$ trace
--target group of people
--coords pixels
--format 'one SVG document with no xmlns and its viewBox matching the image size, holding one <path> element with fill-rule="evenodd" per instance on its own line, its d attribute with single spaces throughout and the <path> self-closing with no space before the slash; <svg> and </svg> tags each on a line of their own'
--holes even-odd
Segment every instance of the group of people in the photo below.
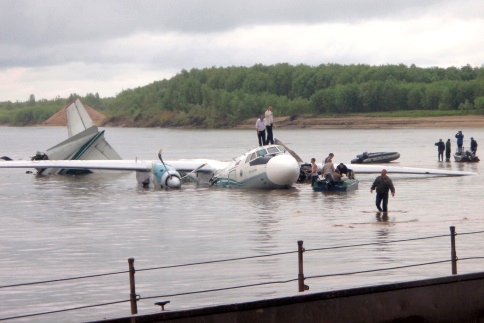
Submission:
<svg viewBox="0 0 484 323">
<path fill-rule="evenodd" d="M 270 105 L 265 112 L 265 114 L 263 114 L 257 119 L 256 124 L 256 128 L 259 144 L 259 146 L 262 146 L 270 144 L 274 144 L 273 131 L 272 131 L 274 126 L 273 109 Z M 265 136 L 267 131 L 267 137 Z"/>
<path fill-rule="evenodd" d="M 352 178 L 352 170 L 347 168 L 347 166 L 343 163 L 337 164 L 339 165 L 335 167 L 332 160 L 335 154 L 331 153 L 323 160 L 321 173 L 324 177 L 326 174 L 330 174 L 329 176 L 335 180 L 340 180 L 344 177 Z M 311 168 L 309 172 L 308 171 L 308 176 L 311 180 L 312 185 L 319 177 L 318 172 L 318 167 L 316 163 L 316 159 L 311 157 Z"/>
<path fill-rule="evenodd" d="M 392 180 L 388 177 L 385 169 L 383 169 L 380 176 L 377 177 L 370 188 L 371 194 L 376 189 L 376 204 L 378 211 L 387 212 L 389 192 L 394 196 L 395 190 Z M 265 112 L 257 120 L 255 125 L 258 138 L 259 146 L 274 144 L 273 131 L 274 124 L 273 109 L 270 105 Z M 335 180 L 340 180 L 344 177 L 352 178 L 353 176 L 352 170 L 347 167 L 344 163 L 340 163 L 335 167 L 333 163 L 334 154 L 330 153 L 324 160 L 321 173 L 324 177 L 327 174 Z M 312 184 L 319 179 L 318 168 L 315 158 L 311 158 L 311 168 L 308 174 Z M 439 155 L 441 148 L 440 143 L 441 141 L 443 146 L 442 155 L 447 146 L 440 140 L 439 145 Z M 447 159 L 450 159 L 450 138 L 448 141 L 448 150 Z"/>
<path fill-rule="evenodd" d="M 445 151 L 445 153 L 446 161 L 450 161 L 451 153 L 451 142 L 449 138 L 445 144 L 440 138 L 439 141 L 435 143 L 435 146 L 437 146 L 438 152 L 438 161 L 443 161 L 443 155 Z M 459 152 L 463 152 L 463 145 L 464 135 L 462 131 L 458 131 L 455 136 L 457 140 L 458 153 Z M 472 154 L 476 155 L 477 151 L 477 147 L 478 145 L 476 140 L 472 137 L 470 139 L 470 149 L 472 153 Z"/>
<path fill-rule="evenodd" d="M 386 169 L 382 169 L 380 176 L 376 177 L 370 189 L 371 194 L 376 189 L 376 199 L 375 203 L 377 208 L 380 212 L 387 212 L 388 200 L 390 192 L 393 198 L 395 194 L 395 188 L 391 179 L 387 174 Z M 335 155 L 331 152 L 324 160 L 321 174 L 324 176 L 328 175 L 336 180 L 339 180 L 344 177 L 353 178 L 353 171 L 347 167 L 344 163 L 340 163 L 336 168 L 332 161 Z M 309 174 L 312 184 L 319 178 L 318 169 L 315 158 L 311 158 L 311 170 Z"/>
</svg>

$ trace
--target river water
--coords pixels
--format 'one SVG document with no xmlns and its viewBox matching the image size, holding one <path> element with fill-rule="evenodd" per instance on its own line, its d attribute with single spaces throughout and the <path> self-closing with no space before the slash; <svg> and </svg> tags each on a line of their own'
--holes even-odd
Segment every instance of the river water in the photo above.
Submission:
<svg viewBox="0 0 484 323">
<path fill-rule="evenodd" d="M 137 292 L 143 298 L 138 303 L 139 313 L 145 314 L 159 311 L 154 301 L 171 300 L 166 309 L 172 310 L 285 296 L 297 294 L 297 282 L 293 282 L 181 296 L 151 297 L 267 282 L 291 280 L 298 277 L 297 254 L 160 270 L 139 270 L 165 266 L 296 251 L 298 240 L 303 240 L 307 250 L 337 246 L 366 244 L 449 234 L 449 226 L 455 226 L 458 233 L 476 232 L 484 228 L 482 193 L 484 181 L 481 175 L 458 177 L 389 174 L 397 188 L 395 198 L 390 197 L 388 218 L 377 217 L 374 200 L 369 188 L 376 175 L 357 175 L 361 186 L 354 192 L 330 194 L 313 192 L 308 185 L 300 184 L 289 190 L 259 191 L 186 186 L 179 190 L 144 189 L 137 186 L 134 173 L 114 173 L 97 175 L 37 177 L 20 169 L 0 169 L 0 176 L 0 286 L 80 276 L 128 271 L 127 258 L 135 258 Z M 436 141 L 450 138 L 455 149 L 455 131 L 463 130 L 467 147 L 471 136 L 482 142 L 484 130 L 475 128 L 342 130 L 276 129 L 275 136 L 295 151 L 307 162 L 314 156 L 318 163 L 331 152 L 335 154 L 334 162 L 347 162 L 364 151 L 399 151 L 402 157 L 391 165 L 481 172 L 482 163 L 464 164 L 437 161 Z M 195 130 L 106 128 L 106 138 L 124 159 L 156 159 L 158 150 L 162 147 L 165 160 L 188 158 L 208 158 L 226 161 L 255 146 L 258 139 L 254 130 Z M 48 284 L 0 288 L 0 318 L 124 300 L 129 298 L 128 274 L 122 274 Z M 391 267 L 450 259 L 450 237 L 308 252 L 304 254 L 305 277 Z M 450 262 L 428 266 L 343 276 L 306 279 L 310 289 L 307 293 L 450 275 Z M 26 159 L 68 138 L 65 127 L 0 127 L 0 154 L 17 159 Z M 15 321 L 76 322 L 130 315 L 129 302 L 120 304 L 25 318 Z M 483 256 L 484 234 L 457 235 L 457 253 L 459 258 Z M 484 262 L 476 259 L 458 262 L 459 274 L 482 270 Z"/>
</svg>

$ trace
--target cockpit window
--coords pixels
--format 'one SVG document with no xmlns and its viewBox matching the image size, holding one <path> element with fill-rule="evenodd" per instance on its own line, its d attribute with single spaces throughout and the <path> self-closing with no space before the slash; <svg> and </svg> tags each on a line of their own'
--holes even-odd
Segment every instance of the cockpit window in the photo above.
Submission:
<svg viewBox="0 0 484 323">
<path fill-rule="evenodd" d="M 278 154 L 280 152 L 278 148 L 276 147 L 269 147 L 267 150 L 269 154 Z"/>
<path fill-rule="evenodd" d="M 277 146 L 278 149 L 282 152 L 286 152 L 286 149 L 285 148 L 281 146 Z"/>
<path fill-rule="evenodd" d="M 256 153 L 255 152 L 250 155 L 250 159 L 251 161 L 255 159 L 256 157 Z"/>
<path fill-rule="evenodd" d="M 258 157 L 262 157 L 266 155 L 267 153 L 266 149 L 260 149 L 256 152 L 257 156 Z"/>
</svg>

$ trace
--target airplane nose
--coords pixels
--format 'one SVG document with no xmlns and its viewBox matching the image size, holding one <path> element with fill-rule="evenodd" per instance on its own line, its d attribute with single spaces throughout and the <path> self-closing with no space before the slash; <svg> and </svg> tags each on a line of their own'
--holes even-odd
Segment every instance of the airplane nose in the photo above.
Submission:
<svg viewBox="0 0 484 323">
<path fill-rule="evenodd" d="M 181 186 L 181 181 L 179 177 L 175 176 L 168 176 L 165 183 L 165 186 L 171 188 L 180 188 Z"/>
<path fill-rule="evenodd" d="M 277 155 L 270 159 L 267 166 L 266 172 L 269 180 L 277 185 L 281 185 L 286 186 L 293 185 L 297 180 L 299 176 L 300 172 L 300 168 L 299 164 L 293 156 L 287 155 Z"/>
</svg>

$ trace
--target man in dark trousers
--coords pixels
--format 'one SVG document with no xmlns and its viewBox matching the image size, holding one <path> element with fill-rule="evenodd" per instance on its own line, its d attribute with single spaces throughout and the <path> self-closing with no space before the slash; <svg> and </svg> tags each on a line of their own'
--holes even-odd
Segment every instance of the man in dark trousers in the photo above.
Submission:
<svg viewBox="0 0 484 323">
<path fill-rule="evenodd" d="M 471 138 L 470 148 L 473 154 L 476 155 L 477 149 L 478 144 L 477 144 L 476 140 L 472 137 Z"/>
<path fill-rule="evenodd" d="M 258 138 L 259 144 L 259 146 L 264 146 L 266 143 L 266 124 L 264 119 L 265 119 L 264 115 L 261 115 L 260 118 L 257 119 L 256 124 L 256 130 Z"/>
<path fill-rule="evenodd" d="M 391 179 L 387 175 L 386 169 L 382 169 L 381 175 L 376 178 L 371 187 L 370 192 L 373 193 L 376 188 L 376 205 L 379 211 L 387 212 L 388 197 L 388 193 L 390 190 L 393 198 L 395 194 L 395 189 Z"/>
<path fill-rule="evenodd" d="M 448 139 L 445 145 L 445 147 L 446 161 L 448 162 L 450 161 L 451 151 L 451 141 L 452 140 Z"/>
<path fill-rule="evenodd" d="M 439 142 L 435 143 L 435 144 L 438 148 L 438 161 L 443 161 L 443 154 L 445 150 L 445 143 L 441 140 L 443 139 L 439 139 Z"/>
<path fill-rule="evenodd" d="M 455 135 L 455 139 L 456 137 L 457 139 L 458 152 L 462 152 L 463 142 L 464 136 L 462 132 L 463 131 L 457 131 L 459 132 Z"/>
<path fill-rule="evenodd" d="M 269 106 L 265 113 L 266 127 L 266 131 L 267 137 L 266 144 L 274 144 L 273 131 L 273 122 L 274 124 L 273 117 L 273 110 L 272 106 Z"/>
</svg>

